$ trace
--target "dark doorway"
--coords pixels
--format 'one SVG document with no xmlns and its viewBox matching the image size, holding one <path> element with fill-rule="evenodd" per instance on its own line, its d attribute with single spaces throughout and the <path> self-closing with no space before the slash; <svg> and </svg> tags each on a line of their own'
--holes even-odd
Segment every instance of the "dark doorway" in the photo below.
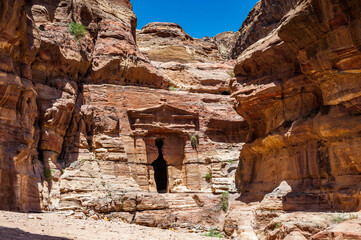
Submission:
<svg viewBox="0 0 361 240">
<path fill-rule="evenodd" d="M 166 193 L 167 191 L 167 179 L 168 181 L 167 174 L 167 166 L 163 156 L 162 150 L 163 144 L 164 144 L 162 139 L 156 139 L 155 142 L 156 147 L 157 145 L 159 155 L 157 159 L 151 164 L 153 166 L 154 170 L 154 176 L 157 187 L 158 194 L 159 193 Z"/>
</svg>

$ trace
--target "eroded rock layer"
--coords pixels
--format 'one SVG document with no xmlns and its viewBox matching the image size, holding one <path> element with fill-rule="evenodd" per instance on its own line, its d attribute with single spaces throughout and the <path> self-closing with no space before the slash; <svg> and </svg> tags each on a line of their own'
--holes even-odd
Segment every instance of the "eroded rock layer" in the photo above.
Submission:
<svg viewBox="0 0 361 240">
<path fill-rule="evenodd" d="M 1 121 L 0 208 L 14 210 L 92 209 L 98 212 L 125 212 L 163 210 L 169 215 L 176 204 L 175 209 L 190 209 L 211 215 L 209 209 L 215 206 L 222 216 L 220 197 L 216 196 L 210 201 L 197 196 L 185 195 L 183 202 L 175 197 L 160 198 L 155 192 L 160 191 L 182 194 L 236 192 L 234 177 L 240 149 L 248 133 L 248 124 L 233 110 L 233 99 L 229 96 L 232 66 L 225 63 L 215 43 L 210 39 L 194 39 L 185 33 L 179 25 L 168 23 L 155 23 L 147 25 L 138 35 L 142 53 L 136 43 L 136 20 L 129 1 L 66 1 L 54 2 L 35 0 L 31 1 L 1 1 L 1 24 L 0 93 Z M 118 207 L 128 198 L 136 199 L 135 208 Z M 135 220 L 148 226 L 155 219 L 148 217 L 142 220 L 139 213 Z M 164 172 L 156 173 L 155 159 L 166 166 Z M 165 204 L 141 203 L 154 196 Z M 163 175 L 167 177 L 165 183 L 158 183 Z M 187 221 L 188 217 L 179 215 L 178 218 Z M 192 90 L 203 94 L 191 93 L 184 90 Z M 165 189 L 159 189 L 160 184 L 166 185 Z M 134 219 L 134 212 L 127 218 Z M 172 46 L 178 46 L 173 53 Z M 154 47 L 146 50 L 147 45 Z"/>
<path fill-rule="evenodd" d="M 136 19 L 129 1 L 22 1 L 1 1 L 0 16 L 0 85 L 1 147 L 0 170 L 1 202 L 0 207 L 4 209 L 37 210 L 44 208 L 43 195 L 52 187 L 43 179 L 51 176 L 58 180 L 61 174 L 61 168 L 58 159 L 63 150 L 64 138 L 72 120 L 75 107 L 79 105 L 79 94 L 82 90 L 81 83 L 110 83 L 151 86 L 155 88 L 166 88 L 169 82 L 141 53 L 135 43 Z M 86 30 L 70 31 L 72 22 L 84 25 Z"/>
<path fill-rule="evenodd" d="M 170 23 L 151 23 L 143 27 L 137 34 L 137 42 L 141 51 L 147 55 L 154 66 L 158 67 L 162 72 L 170 78 L 170 86 L 192 91 L 193 92 L 223 94 L 229 95 L 231 90 L 229 86 L 233 75 L 233 67 L 234 63 L 225 61 L 226 59 L 223 48 L 226 43 L 220 44 L 221 40 L 217 41 L 211 38 L 205 37 L 201 39 L 195 39 L 188 35 L 178 24 Z"/>
<path fill-rule="evenodd" d="M 215 226 L 229 236 L 245 239 L 316 239 L 328 236 L 359 236 L 359 232 L 343 233 L 340 228 L 350 229 L 360 223 L 353 214 L 348 216 L 350 222 L 331 227 L 327 213 L 284 213 L 288 210 L 323 211 L 359 211 L 361 207 L 361 164 L 359 157 L 361 146 L 360 124 L 361 30 L 361 6 L 357 0 L 339 1 L 335 0 L 261 1 L 254 8 L 238 33 L 226 32 L 211 38 L 194 39 L 176 23 L 151 23 L 136 31 L 136 19 L 129 0 L 94 0 L 30 1 L 0 1 L 0 209 L 23 211 L 60 210 L 76 211 L 76 217 L 99 219 L 102 214 L 128 222 L 162 228 L 177 227 L 207 229 Z M 230 56 L 238 57 L 236 66 Z"/>
<path fill-rule="evenodd" d="M 358 108 L 360 96 L 361 57 L 360 46 L 360 34 L 361 11 L 358 1 L 330 1 L 310 0 L 300 2 L 296 8 L 288 13 L 279 28 L 263 39 L 249 47 L 238 59 L 235 69 L 237 80 L 233 86 L 238 103 L 237 110 L 249 123 L 251 130 L 249 142 L 241 151 L 240 163 L 237 174 L 237 182 L 244 198 L 250 200 L 260 200 L 285 179 L 293 190 L 283 197 L 283 210 L 303 210 L 330 209 L 351 211 L 361 209 L 360 177 L 361 163 L 359 159 L 360 145 L 360 118 Z"/>
<path fill-rule="evenodd" d="M 298 0 L 285 0 L 281 1 L 269 0 L 260 0 L 254 7 L 251 11 L 243 23 L 240 29 L 235 34 L 236 41 L 233 45 L 229 56 L 232 58 L 236 58 L 245 50 L 251 45 L 261 39 L 265 37 L 280 25 L 284 16 L 292 9 L 297 5 Z"/>
</svg>

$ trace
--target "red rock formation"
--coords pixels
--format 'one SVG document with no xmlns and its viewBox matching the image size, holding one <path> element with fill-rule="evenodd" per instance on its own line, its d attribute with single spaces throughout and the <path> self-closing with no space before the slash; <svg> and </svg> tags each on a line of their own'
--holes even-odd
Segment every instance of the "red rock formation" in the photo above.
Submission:
<svg viewBox="0 0 361 240">
<path fill-rule="evenodd" d="M 1 170 L 0 185 L 2 189 L 0 207 L 5 209 L 36 210 L 43 208 L 40 194 L 43 190 L 40 184 L 43 173 L 42 164 L 55 180 L 61 175 L 61 165 L 58 161 L 63 145 L 63 138 L 68 130 L 79 93 L 78 86 L 79 82 L 130 84 L 135 85 L 140 84 L 166 88 L 168 80 L 151 65 L 138 49 L 135 42 L 136 20 L 129 1 L 62 1 L 62 3 L 36 0 L 18 1 L 2 1 L 0 11 L 0 50 L 1 96 L 0 100 L 1 114 L 1 142 Z M 70 23 L 74 21 L 83 24 L 86 28 L 83 37 L 76 39 L 69 30 Z"/>
<path fill-rule="evenodd" d="M 269 0 L 261 0 L 256 4 L 247 17 L 239 30 L 236 34 L 237 39 L 232 50 L 230 55 L 232 58 L 236 58 L 245 50 L 251 45 L 261 39 L 265 37 L 272 31 L 278 27 L 282 21 L 282 19 L 288 12 L 290 10 L 296 6 L 297 2 L 296 0 L 285 0 L 281 1 Z"/>
<path fill-rule="evenodd" d="M 266 212 L 285 210 L 361 210 L 360 178 L 361 166 L 357 156 L 360 149 L 360 71 L 361 67 L 360 6 L 356 0 L 341 1 L 301 0 L 295 7 L 295 1 L 261 1 L 250 14 L 243 26 L 233 54 L 240 54 L 232 74 L 233 64 L 227 59 L 236 34 L 224 33 L 213 38 L 193 39 L 179 25 L 170 23 L 150 23 L 137 33 L 135 16 L 128 0 L 27 1 L 0 1 L 0 208 L 14 210 L 71 210 L 82 209 L 89 214 L 103 213 L 116 215 L 128 221 L 150 226 L 169 227 L 176 225 L 184 227 L 222 227 L 227 234 L 247 238 L 305 238 L 341 235 L 337 228 L 325 229 L 326 221 L 314 218 L 306 222 L 295 213 Z M 165 165 L 166 189 L 157 189 L 159 179 L 153 163 L 156 159 Z M 228 205 L 218 194 L 225 191 L 236 193 L 235 174 L 241 196 L 230 196 L 231 203 L 228 214 L 224 213 Z M 83 36 L 76 37 L 69 28 L 73 21 L 86 27 Z M 245 204 L 257 200 L 259 204 Z M 157 191 L 168 192 L 160 196 Z M 280 228 L 277 221 L 285 224 Z"/>
<path fill-rule="evenodd" d="M 278 29 L 246 50 L 239 58 L 235 70 L 237 78 L 233 85 L 236 97 L 238 101 L 237 110 L 249 123 L 251 128 L 249 143 L 242 148 L 237 178 L 238 184 L 244 196 L 254 200 L 263 198 L 265 194 L 272 191 L 284 179 L 292 186 L 292 192 L 283 197 L 283 210 L 329 209 L 348 210 L 360 210 L 360 162 L 357 158 L 360 138 L 358 129 L 360 120 L 357 109 L 360 92 L 357 80 L 360 76 L 359 26 L 355 23 L 360 21 L 359 6 L 354 0 L 345 2 L 310 0 L 300 2 L 296 9 L 291 11 Z M 336 36 L 343 36 L 342 40 Z"/>
</svg>

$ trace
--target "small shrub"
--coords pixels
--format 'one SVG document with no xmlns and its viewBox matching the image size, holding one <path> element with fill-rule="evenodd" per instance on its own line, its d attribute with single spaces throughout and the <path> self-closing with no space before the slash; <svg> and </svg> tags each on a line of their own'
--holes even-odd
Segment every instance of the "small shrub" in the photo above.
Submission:
<svg viewBox="0 0 361 240">
<path fill-rule="evenodd" d="M 233 145 L 231 145 L 228 147 L 231 151 L 233 149 Z"/>
<path fill-rule="evenodd" d="M 212 174 L 208 173 L 205 175 L 205 179 L 208 181 L 212 180 L 211 179 L 211 175 Z"/>
<path fill-rule="evenodd" d="M 198 145 L 198 141 L 197 136 L 193 135 L 192 137 L 191 135 L 191 145 L 193 149 L 196 149 Z"/>
<path fill-rule="evenodd" d="M 354 219 L 358 219 L 358 215 L 356 214 L 349 214 L 349 219 L 352 219 L 350 220 Z"/>
<path fill-rule="evenodd" d="M 228 209 L 229 193 L 230 192 L 226 191 L 222 193 L 222 208 L 224 212 L 225 210 L 225 213 Z"/>
<path fill-rule="evenodd" d="M 233 164 L 233 160 L 228 160 L 229 165 L 230 164 Z"/>
<path fill-rule="evenodd" d="M 341 223 L 348 220 L 353 219 L 358 219 L 358 215 L 354 214 L 337 214 L 336 216 L 332 216 L 334 217 L 330 220 L 334 223 Z"/>
<path fill-rule="evenodd" d="M 54 174 L 54 170 L 46 169 L 44 169 L 44 175 L 47 180 L 50 180 L 52 177 L 53 172 Z"/>
<path fill-rule="evenodd" d="M 65 172 L 65 170 L 63 169 L 61 171 L 63 175 Z"/>
<path fill-rule="evenodd" d="M 204 234 L 204 236 L 213 237 L 221 238 L 225 237 L 222 235 L 224 234 L 220 232 L 215 228 L 211 228 L 207 234 Z"/>
<path fill-rule="evenodd" d="M 341 214 L 338 214 L 332 218 L 332 222 L 335 223 L 341 223 L 347 220 L 346 216 Z"/>
<path fill-rule="evenodd" d="M 170 91 L 177 91 L 177 88 L 173 86 L 169 86 L 168 89 Z"/>
<path fill-rule="evenodd" d="M 276 223 L 275 228 L 274 226 L 274 230 L 278 229 L 281 225 L 281 223 Z"/>
<path fill-rule="evenodd" d="M 78 40 L 85 36 L 86 27 L 84 25 L 73 22 L 72 22 L 69 27 L 70 33 L 76 38 L 74 39 Z"/>
</svg>

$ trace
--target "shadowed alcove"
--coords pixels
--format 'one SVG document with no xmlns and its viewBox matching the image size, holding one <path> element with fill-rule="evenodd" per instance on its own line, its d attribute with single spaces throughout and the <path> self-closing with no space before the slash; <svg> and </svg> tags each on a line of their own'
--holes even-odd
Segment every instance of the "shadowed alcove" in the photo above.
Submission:
<svg viewBox="0 0 361 240">
<path fill-rule="evenodd" d="M 167 167 L 166 163 L 164 159 L 162 150 L 164 143 L 162 139 L 158 137 L 155 141 L 155 145 L 157 146 L 159 155 L 157 159 L 151 164 L 153 166 L 154 170 L 154 176 L 157 188 L 158 193 L 166 193 L 167 191 L 168 178 L 167 171 Z"/>
</svg>

